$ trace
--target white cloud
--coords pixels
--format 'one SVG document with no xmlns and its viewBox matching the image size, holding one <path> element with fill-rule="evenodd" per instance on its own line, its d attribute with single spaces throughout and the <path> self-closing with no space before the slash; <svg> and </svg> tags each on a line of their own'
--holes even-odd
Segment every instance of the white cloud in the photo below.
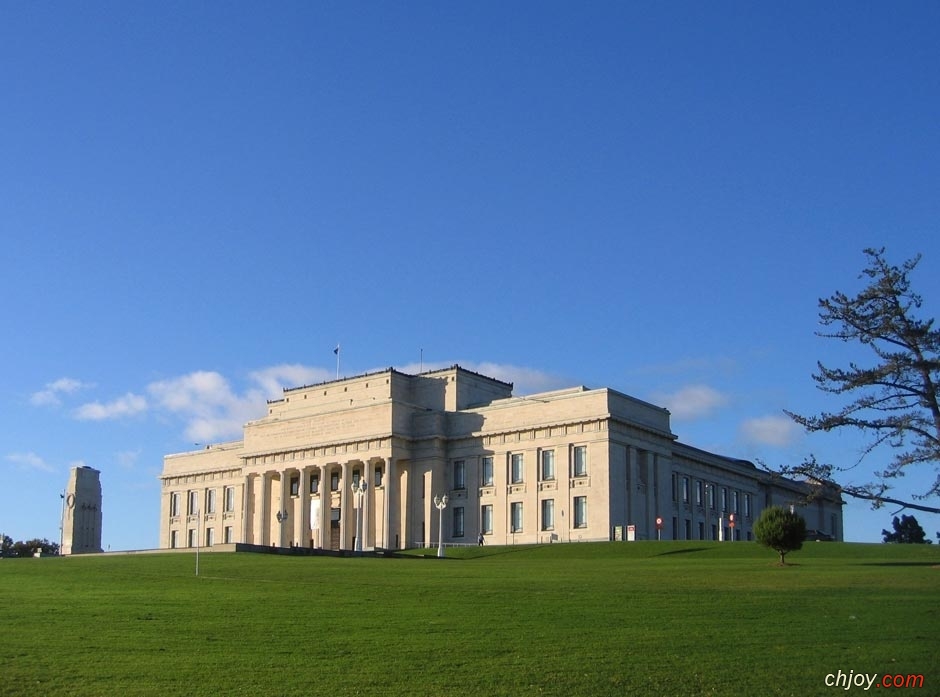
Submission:
<svg viewBox="0 0 940 697">
<path fill-rule="evenodd" d="M 335 372 L 320 368 L 306 366 L 299 364 L 282 364 L 262 369 L 251 373 L 250 377 L 261 389 L 268 399 L 274 399 L 280 397 L 284 388 L 297 387 L 304 385 L 315 384 L 335 379 Z"/>
<path fill-rule="evenodd" d="M 194 443 L 208 443 L 240 438 L 245 423 L 265 416 L 267 400 L 280 398 L 285 388 L 330 381 L 336 376 L 330 369 L 299 364 L 279 364 L 250 372 L 245 390 L 236 390 L 225 376 L 215 371 L 198 371 L 151 383 L 146 387 L 147 397 L 131 393 L 107 403 L 93 402 L 82 406 L 74 412 L 75 419 L 100 420 L 124 417 L 150 410 L 167 413 L 185 421 L 185 436 Z M 525 367 L 492 363 L 469 363 L 460 363 L 465 368 L 514 383 L 515 394 L 524 394 L 569 386 L 560 377 Z M 133 467 L 139 452 L 118 453 L 118 463 L 125 468 Z M 453 362 L 423 365 L 424 371 L 451 366 Z M 404 372 L 418 372 L 422 366 L 415 364 L 399 368 Z"/>
<path fill-rule="evenodd" d="M 46 384 L 43 390 L 38 391 L 33 394 L 30 399 L 30 403 L 36 406 L 56 406 L 61 404 L 61 394 L 72 394 L 82 389 L 92 387 L 94 385 L 71 378 L 65 377 Z"/>
<path fill-rule="evenodd" d="M 465 368 L 514 384 L 514 395 L 525 395 L 573 386 L 571 383 L 558 376 L 535 369 L 508 364 L 488 363 L 466 363 Z"/>
<path fill-rule="evenodd" d="M 47 463 L 38 455 L 32 452 L 25 453 L 15 453 L 5 456 L 5 459 L 18 465 L 23 468 L 32 469 L 48 472 L 56 472 L 55 468 Z"/>
<path fill-rule="evenodd" d="M 100 402 L 87 403 L 77 408 L 74 413 L 75 417 L 80 420 L 89 420 L 98 421 L 126 417 L 145 411 L 148 407 L 147 400 L 143 397 L 132 393 L 128 393 L 123 396 L 104 404 Z"/>
<path fill-rule="evenodd" d="M 137 449 L 139 450 L 129 450 L 116 453 L 116 458 L 119 465 L 122 469 L 133 469 L 143 450 Z"/>
<path fill-rule="evenodd" d="M 783 447 L 793 443 L 799 432 L 798 426 L 787 416 L 770 415 L 746 420 L 741 424 L 740 431 L 744 440 L 750 444 L 765 445 Z"/>
<path fill-rule="evenodd" d="M 668 393 L 664 392 L 654 393 L 650 399 L 653 403 L 665 406 L 675 420 L 692 420 L 704 418 L 709 416 L 729 402 L 728 396 L 709 386 L 701 384 L 697 384 L 684 387 L 674 392 Z"/>
<path fill-rule="evenodd" d="M 236 437 L 241 434 L 244 423 L 264 415 L 265 393 L 259 388 L 250 389 L 240 396 L 234 392 L 225 377 L 215 371 L 198 371 L 186 375 L 149 384 L 148 390 L 160 408 L 182 417 L 187 421 L 186 436 L 194 442 L 203 443 Z"/>
</svg>

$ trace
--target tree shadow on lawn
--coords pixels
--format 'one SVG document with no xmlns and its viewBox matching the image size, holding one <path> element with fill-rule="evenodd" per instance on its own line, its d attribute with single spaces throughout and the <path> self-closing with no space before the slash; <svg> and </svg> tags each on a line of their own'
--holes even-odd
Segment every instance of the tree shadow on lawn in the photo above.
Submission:
<svg viewBox="0 0 940 697">
<path fill-rule="evenodd" d="M 470 561 L 483 558 L 523 552 L 530 552 L 551 546 L 549 545 L 519 545 L 514 546 L 475 547 L 456 553 L 453 557 L 446 554 L 442 559 L 454 561 Z M 432 552 L 412 553 L 396 553 L 389 555 L 398 558 L 423 559 L 438 559 L 436 550 Z"/>
<path fill-rule="evenodd" d="M 940 568 L 940 564 L 935 560 L 933 561 L 895 561 L 873 562 L 859 562 L 858 565 L 869 566 L 894 567 L 931 567 Z"/>
<path fill-rule="evenodd" d="M 660 556 L 682 554 L 692 553 L 695 552 L 705 551 L 709 548 L 689 548 L 685 549 L 681 549 L 662 552 L 655 556 Z"/>
</svg>

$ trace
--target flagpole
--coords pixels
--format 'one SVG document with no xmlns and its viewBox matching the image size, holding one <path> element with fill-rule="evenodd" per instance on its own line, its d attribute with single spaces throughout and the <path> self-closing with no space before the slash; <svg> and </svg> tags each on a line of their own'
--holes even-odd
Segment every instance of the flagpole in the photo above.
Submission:
<svg viewBox="0 0 940 697">
<path fill-rule="evenodd" d="M 340 376 L 340 344 L 338 344 L 334 350 L 334 354 L 336 355 L 336 379 L 338 380 Z"/>
</svg>

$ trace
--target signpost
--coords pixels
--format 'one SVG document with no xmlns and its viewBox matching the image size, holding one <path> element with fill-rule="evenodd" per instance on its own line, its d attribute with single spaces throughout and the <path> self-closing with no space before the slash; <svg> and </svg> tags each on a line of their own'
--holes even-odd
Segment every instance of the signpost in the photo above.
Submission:
<svg viewBox="0 0 940 697">
<path fill-rule="evenodd" d="M 734 541 L 734 530 L 736 522 L 736 514 L 732 513 L 729 516 L 729 525 L 730 531 L 731 541 Z"/>
<path fill-rule="evenodd" d="M 661 542 L 661 533 L 663 526 L 663 521 L 662 517 L 657 517 L 655 521 L 657 533 L 657 540 Z"/>
</svg>

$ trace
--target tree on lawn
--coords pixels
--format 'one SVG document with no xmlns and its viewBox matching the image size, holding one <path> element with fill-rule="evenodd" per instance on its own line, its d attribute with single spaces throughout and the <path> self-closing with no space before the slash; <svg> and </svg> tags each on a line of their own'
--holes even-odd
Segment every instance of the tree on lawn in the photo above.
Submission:
<svg viewBox="0 0 940 697">
<path fill-rule="evenodd" d="M 883 541 L 889 543 L 931 544 L 932 540 L 926 538 L 925 532 L 914 516 L 902 515 L 900 519 L 896 516 L 893 519 L 892 524 L 894 532 L 890 532 L 882 529 Z"/>
<path fill-rule="evenodd" d="M 865 366 L 851 362 L 847 368 L 829 368 L 820 362 L 813 378 L 820 390 L 838 395 L 853 394 L 854 399 L 837 411 L 808 416 L 787 412 L 791 418 L 811 432 L 848 428 L 858 429 L 872 436 L 861 458 L 886 443 L 895 450 L 894 458 L 877 474 L 878 481 L 857 486 L 841 486 L 842 493 L 872 502 L 875 508 L 889 502 L 903 507 L 940 514 L 940 508 L 889 497 L 890 481 L 905 474 L 908 466 L 940 463 L 940 399 L 937 394 L 940 381 L 940 330 L 934 329 L 934 319 L 920 319 L 916 315 L 923 302 L 921 296 L 911 290 L 909 276 L 920 260 L 920 254 L 897 267 L 888 263 L 882 249 L 864 249 L 869 261 L 860 277 L 870 279 L 869 285 L 853 297 L 840 292 L 819 301 L 821 324 L 835 328 L 829 333 L 819 332 L 820 336 L 858 343 L 870 349 L 874 356 L 873 364 Z M 803 475 L 812 481 L 829 482 L 835 466 L 818 463 L 811 457 L 800 465 L 782 469 L 784 475 Z M 940 479 L 939 475 L 926 491 L 913 497 L 920 500 L 940 496 Z"/>
<path fill-rule="evenodd" d="M 806 527 L 805 520 L 797 514 L 778 506 L 771 506 L 764 509 L 754 526 L 754 534 L 759 543 L 778 552 L 780 556 L 780 565 L 785 564 L 785 554 L 801 549 L 806 533 Z"/>
<path fill-rule="evenodd" d="M 11 538 L 5 536 L 3 546 L 3 556 L 18 557 L 23 558 L 32 557 L 37 549 L 41 550 L 42 554 L 47 555 L 57 555 L 59 552 L 59 544 L 45 539 L 34 538 L 30 540 L 13 542 Z"/>
</svg>

